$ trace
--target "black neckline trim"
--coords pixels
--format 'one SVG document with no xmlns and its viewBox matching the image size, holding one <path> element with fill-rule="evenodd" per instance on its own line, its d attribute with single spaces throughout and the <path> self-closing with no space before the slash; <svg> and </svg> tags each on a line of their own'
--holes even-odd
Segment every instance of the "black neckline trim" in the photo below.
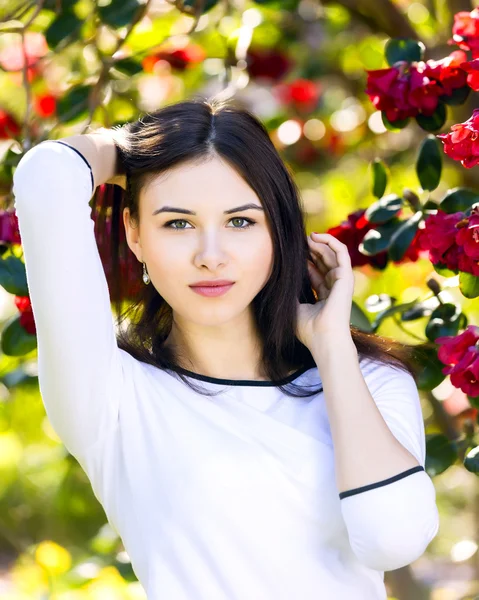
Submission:
<svg viewBox="0 0 479 600">
<path fill-rule="evenodd" d="M 237 380 L 221 378 L 216 378 L 196 373 L 178 366 L 173 369 L 172 368 L 168 369 L 175 372 L 178 371 L 194 379 L 196 379 L 210 383 L 222 385 L 239 386 L 276 387 L 274 386 L 284 385 L 292 381 L 313 367 L 309 366 L 305 366 L 287 377 L 277 381 L 242 380 Z"/>
</svg>

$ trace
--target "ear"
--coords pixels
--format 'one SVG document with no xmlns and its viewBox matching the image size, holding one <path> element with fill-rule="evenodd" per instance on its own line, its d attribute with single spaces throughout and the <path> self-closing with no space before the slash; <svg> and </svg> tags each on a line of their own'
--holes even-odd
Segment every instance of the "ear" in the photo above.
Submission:
<svg viewBox="0 0 479 600">
<path fill-rule="evenodd" d="M 125 207 L 123 210 L 123 221 L 125 229 L 125 232 L 127 243 L 130 249 L 135 255 L 139 262 L 143 262 L 142 259 L 141 243 L 139 235 L 139 227 L 137 223 L 133 223 L 130 216 L 129 208 Z"/>
</svg>

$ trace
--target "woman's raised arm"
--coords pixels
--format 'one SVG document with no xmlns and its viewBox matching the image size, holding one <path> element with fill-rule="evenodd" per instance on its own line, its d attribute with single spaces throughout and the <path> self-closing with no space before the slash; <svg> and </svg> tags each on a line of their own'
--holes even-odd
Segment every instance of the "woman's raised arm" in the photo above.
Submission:
<svg viewBox="0 0 479 600">
<path fill-rule="evenodd" d="M 96 186 L 107 181 L 115 174 L 116 149 L 112 141 L 98 134 L 87 134 L 55 141 L 44 141 L 29 150 L 20 161 L 13 175 L 13 191 L 25 261 L 28 287 L 37 332 L 39 384 L 47 415 L 55 430 L 71 454 L 80 460 L 94 448 L 95 444 L 117 426 L 123 374 L 122 351 L 118 348 L 108 288 L 94 233 L 94 224 L 89 203 Z"/>
</svg>

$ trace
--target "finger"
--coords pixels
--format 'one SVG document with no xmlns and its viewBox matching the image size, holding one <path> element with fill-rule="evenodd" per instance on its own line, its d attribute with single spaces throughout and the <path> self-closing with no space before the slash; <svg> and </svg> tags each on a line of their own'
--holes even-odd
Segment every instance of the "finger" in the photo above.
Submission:
<svg viewBox="0 0 479 600">
<path fill-rule="evenodd" d="M 313 254 L 321 258 L 328 268 L 334 268 L 338 266 L 336 252 L 326 244 L 323 242 L 315 241 L 310 239 L 309 242 L 310 248 Z"/>
<path fill-rule="evenodd" d="M 320 300 L 321 299 L 325 299 L 329 292 L 327 284 L 324 277 L 314 265 L 308 260 L 308 270 L 312 286 L 315 290 Z"/>
<path fill-rule="evenodd" d="M 351 266 L 351 261 L 349 251 L 346 245 L 341 242 L 336 238 L 330 234 L 314 233 L 311 235 L 314 236 L 313 241 L 316 240 L 325 244 L 334 251 L 336 255 L 337 265 L 344 267 Z"/>
<path fill-rule="evenodd" d="M 323 275 L 326 275 L 329 270 L 337 266 L 334 253 L 327 245 L 309 240 L 310 255 L 310 259 L 317 267 Z"/>
<path fill-rule="evenodd" d="M 323 277 L 327 275 L 327 274 L 330 269 L 324 262 L 321 255 L 316 253 L 311 252 L 308 261 L 310 263 L 320 272 Z"/>
</svg>

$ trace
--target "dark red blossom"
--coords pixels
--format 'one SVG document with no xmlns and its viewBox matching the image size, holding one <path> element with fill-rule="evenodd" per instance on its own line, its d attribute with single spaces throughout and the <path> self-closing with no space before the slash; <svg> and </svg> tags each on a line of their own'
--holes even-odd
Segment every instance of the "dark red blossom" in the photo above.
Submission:
<svg viewBox="0 0 479 600">
<path fill-rule="evenodd" d="M 448 44 L 452 45 L 454 44 L 459 46 L 462 50 L 471 51 L 474 59 L 479 57 L 479 8 L 476 8 L 470 12 L 460 11 L 454 15 L 454 22 L 452 30 L 453 35 L 452 39 L 448 40 Z"/>
<path fill-rule="evenodd" d="M 292 105 L 296 108 L 308 111 L 316 108 L 319 98 L 321 90 L 321 84 L 318 82 L 314 82 L 304 78 L 300 78 L 290 82 L 278 84 L 276 87 L 276 91 L 281 101 L 287 105 Z"/>
<path fill-rule="evenodd" d="M 20 134 L 21 128 L 17 120 L 9 113 L 1 109 L 0 110 L 0 139 L 12 139 Z"/>
<path fill-rule="evenodd" d="M 432 60 L 409 63 L 402 61 L 387 69 L 368 70 L 367 86 L 365 90 L 374 106 L 385 114 L 388 120 L 392 122 L 421 114 L 431 116 L 436 110 L 442 96 L 450 96 L 454 91 L 467 85 L 467 73 L 462 69 L 462 65 L 467 63 L 467 58 L 465 53 L 461 51 L 456 51 L 439 61 Z"/>
<path fill-rule="evenodd" d="M 285 54 L 277 49 L 264 48 L 249 48 L 246 57 L 248 74 L 253 79 L 265 79 L 274 82 L 276 82 L 283 78 L 293 65 L 293 61 Z"/>
<path fill-rule="evenodd" d="M 419 242 L 420 249 L 429 250 L 429 260 L 434 264 L 443 265 L 453 271 L 463 271 L 479 277 L 479 207 L 474 207 L 468 217 L 462 212 L 447 214 L 440 210 L 435 214 L 429 215 L 424 223 L 425 227 L 421 231 Z"/>
<path fill-rule="evenodd" d="M 326 233 L 331 234 L 347 246 L 353 267 L 362 266 L 367 264 L 377 268 L 382 269 L 388 264 L 388 252 L 384 251 L 371 256 L 367 256 L 359 251 L 359 246 L 370 229 L 374 229 L 378 226 L 369 222 L 364 215 L 367 209 L 361 209 L 349 214 L 346 219 L 336 226 L 328 229 Z M 419 237 L 419 232 L 413 240 L 403 258 L 398 261 L 391 261 L 397 264 L 417 261 L 420 255 L 421 249 L 418 243 Z"/>
<path fill-rule="evenodd" d="M 456 336 L 443 336 L 436 338 L 435 343 L 440 345 L 438 352 L 438 357 L 441 362 L 447 365 L 442 371 L 443 374 L 450 375 L 450 379 L 453 386 L 459 388 L 466 394 L 472 397 L 479 396 L 479 326 L 473 325 L 469 325 L 462 333 Z"/>
<path fill-rule="evenodd" d="M 474 109 L 472 116 L 466 121 L 462 123 L 452 125 L 450 132 L 435 136 L 442 141 L 444 146 L 444 152 L 453 159 L 461 162 L 464 167 L 471 168 L 479 163 L 479 109 Z"/>
<path fill-rule="evenodd" d="M 465 52 L 461 50 L 456 50 L 446 57 L 438 61 L 432 60 L 425 62 L 417 63 L 418 68 L 420 64 L 424 73 L 427 77 L 436 81 L 442 88 L 443 94 L 450 96 L 455 89 L 463 87 L 468 84 L 467 71 L 467 56 Z"/>
<path fill-rule="evenodd" d="M 11 244 L 21 244 L 21 241 L 18 224 L 18 220 L 15 211 L 8 211 L 0 209 L 0 242 Z"/>
<path fill-rule="evenodd" d="M 20 324 L 28 333 L 32 335 L 36 335 L 36 330 L 34 318 L 31 304 L 29 296 L 14 296 L 14 302 L 18 309 L 20 313 L 20 319 L 19 317 Z"/>
<path fill-rule="evenodd" d="M 56 110 L 56 98 L 52 94 L 46 93 L 47 94 L 36 95 L 33 99 L 33 104 L 35 112 L 40 116 L 46 118 L 51 116 L 55 114 Z"/>
<path fill-rule="evenodd" d="M 142 62 L 142 67 L 145 72 L 153 72 L 154 66 L 158 61 L 162 60 L 170 64 L 173 69 L 180 71 L 184 71 L 190 66 L 201 62 L 206 58 L 206 54 L 204 50 L 199 44 L 189 43 L 188 45 L 182 48 L 174 48 L 162 50 L 144 58 Z"/>
</svg>

